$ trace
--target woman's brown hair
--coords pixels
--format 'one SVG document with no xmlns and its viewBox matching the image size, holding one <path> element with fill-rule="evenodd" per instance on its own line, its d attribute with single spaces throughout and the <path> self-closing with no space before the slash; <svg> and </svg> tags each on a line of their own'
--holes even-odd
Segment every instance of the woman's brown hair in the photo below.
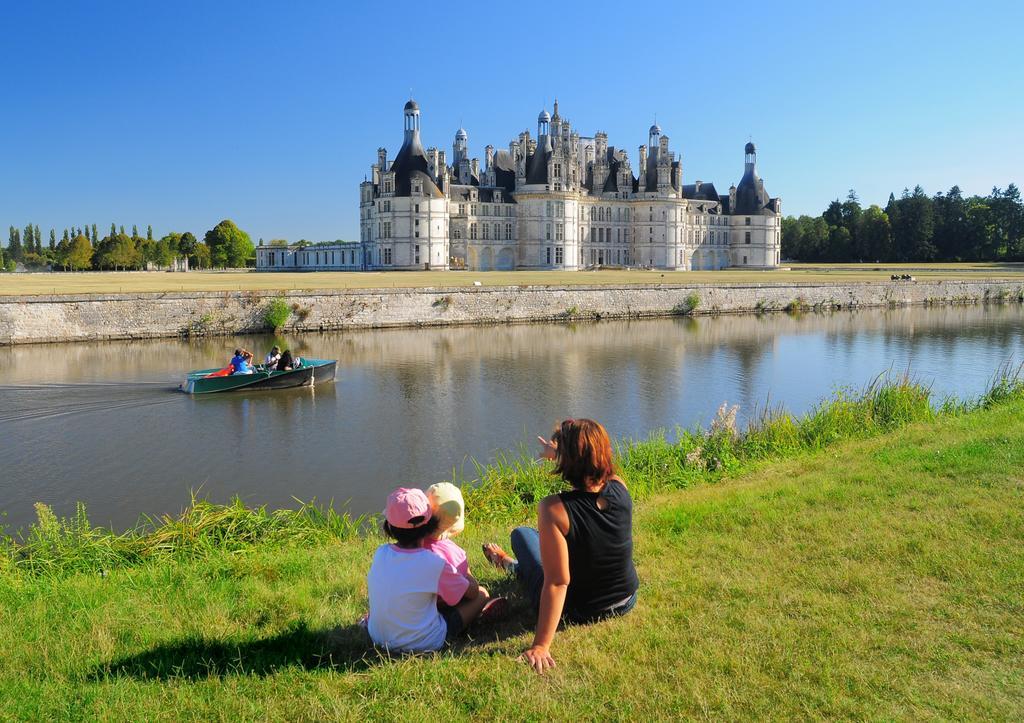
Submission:
<svg viewBox="0 0 1024 723">
<path fill-rule="evenodd" d="M 604 427 L 598 422 L 588 419 L 566 419 L 557 426 L 552 435 L 552 441 L 556 446 L 555 472 L 577 489 L 586 489 L 587 482 L 601 483 L 615 474 L 612 458 L 612 450 L 609 437 Z"/>
</svg>

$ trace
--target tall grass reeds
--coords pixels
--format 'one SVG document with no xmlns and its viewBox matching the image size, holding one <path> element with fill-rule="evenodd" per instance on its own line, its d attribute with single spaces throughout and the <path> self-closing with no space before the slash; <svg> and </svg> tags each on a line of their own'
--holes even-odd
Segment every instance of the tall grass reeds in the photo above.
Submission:
<svg viewBox="0 0 1024 723">
<path fill-rule="evenodd" d="M 1024 366 L 1005 365 L 996 372 L 983 395 L 971 400 L 947 399 L 935 404 L 930 387 L 906 374 L 883 373 L 861 390 L 841 389 L 802 416 L 794 416 L 778 406 L 767 405 L 753 414 L 746 428 L 739 430 L 736 421 L 737 408 L 723 405 L 709 427 L 677 428 L 672 436 L 660 430 L 643 439 L 618 442 L 615 463 L 638 501 L 662 491 L 718 480 L 761 462 L 811 452 L 847 440 L 872 437 L 912 424 L 982 409 L 1024 397 Z M 297 509 L 248 508 L 237 498 L 227 504 L 218 504 L 193 496 L 191 503 L 180 515 L 144 518 L 137 527 L 121 533 L 89 524 L 84 506 L 79 505 L 74 516 L 61 519 L 47 505 L 37 504 L 37 521 L 19 536 L 0 535 L 0 573 L 13 571 L 34 575 L 56 575 L 77 572 L 97 573 L 166 558 L 197 559 L 216 551 L 240 552 L 261 544 L 314 544 L 349 539 L 371 528 L 369 516 L 355 517 L 327 506 L 299 502 Z M 479 522 L 519 523 L 528 517 L 539 500 L 563 487 L 548 463 L 537 461 L 525 445 L 514 452 L 500 453 L 490 465 L 475 463 L 472 478 L 453 475 L 453 481 L 464 488 L 468 517 Z"/>
</svg>

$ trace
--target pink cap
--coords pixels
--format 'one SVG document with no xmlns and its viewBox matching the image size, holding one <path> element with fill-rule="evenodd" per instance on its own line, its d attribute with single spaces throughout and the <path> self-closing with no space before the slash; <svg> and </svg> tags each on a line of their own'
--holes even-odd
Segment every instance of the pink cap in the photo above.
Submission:
<svg viewBox="0 0 1024 723">
<path fill-rule="evenodd" d="M 384 513 L 387 521 L 392 527 L 406 529 L 410 529 L 418 527 L 429 521 L 432 515 L 432 511 L 428 498 L 422 490 L 413 488 L 398 488 L 388 496 Z"/>
</svg>

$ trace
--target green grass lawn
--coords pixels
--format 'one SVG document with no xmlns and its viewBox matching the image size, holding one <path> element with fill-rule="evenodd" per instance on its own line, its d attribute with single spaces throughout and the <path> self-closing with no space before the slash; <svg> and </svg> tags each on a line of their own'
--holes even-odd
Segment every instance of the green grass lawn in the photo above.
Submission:
<svg viewBox="0 0 1024 723">
<path fill-rule="evenodd" d="M 1024 714 L 1024 402 L 1017 398 L 980 411 L 940 416 L 884 436 L 838 444 L 781 461 L 757 463 L 741 474 L 646 498 L 636 506 L 636 556 L 642 584 L 638 608 L 625 618 L 559 632 L 552 649 L 559 667 L 541 678 L 514 659 L 530 640 L 531 619 L 519 601 L 510 620 L 498 627 L 480 627 L 462 644 L 440 654 L 386 661 L 369 650 L 354 622 L 365 609 L 365 576 L 376 540 L 358 538 L 306 547 L 261 545 L 233 553 L 213 552 L 194 562 L 158 562 L 115 569 L 106 575 L 35 576 L 0 572 L 0 718 L 209 719 L 608 719 L 919 718 L 1020 720 Z M 471 508 L 464 543 L 476 572 L 496 591 L 511 591 L 508 583 L 482 564 L 480 542 L 507 539 L 507 527 L 475 523 Z"/>
<path fill-rule="evenodd" d="M 239 271 L 174 273 L 156 272 L 111 272 L 0 274 L 0 295 L 22 295 L 193 291 L 232 291 L 327 290 L 373 288 L 403 288 L 472 286 L 475 280 L 486 286 L 559 285 L 729 284 L 815 282 L 888 281 L 891 273 L 906 273 L 910 268 L 918 279 L 1024 279 L 1024 264 L 889 264 L 793 265 L 791 270 L 765 271 L 730 270 L 681 272 L 607 269 L 598 271 L 566 272 L 552 271 L 472 272 L 283 272 L 263 273 Z"/>
</svg>

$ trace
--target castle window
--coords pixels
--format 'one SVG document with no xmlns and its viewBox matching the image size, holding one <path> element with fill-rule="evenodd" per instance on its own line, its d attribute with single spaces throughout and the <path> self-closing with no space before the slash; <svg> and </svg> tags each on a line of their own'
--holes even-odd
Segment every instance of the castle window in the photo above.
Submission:
<svg viewBox="0 0 1024 723">
<path fill-rule="evenodd" d="M 546 250 L 546 263 L 547 265 L 551 265 L 552 259 L 552 251 L 551 247 L 547 247 Z"/>
<path fill-rule="evenodd" d="M 499 223 L 494 223 L 493 227 L 494 233 L 494 239 L 499 241 L 500 237 L 500 231 L 501 227 Z"/>
<path fill-rule="evenodd" d="M 596 220 L 595 217 L 595 207 L 590 207 L 590 220 L 592 221 Z"/>
<path fill-rule="evenodd" d="M 464 216 L 466 213 L 466 204 L 462 203 L 461 202 L 458 206 L 458 211 L 459 215 Z"/>
<path fill-rule="evenodd" d="M 392 264 L 392 256 L 393 250 L 389 247 L 383 249 L 384 263 L 386 265 Z"/>
<path fill-rule="evenodd" d="M 745 233 L 745 244 L 751 244 L 751 234 L 748 230 Z"/>
<path fill-rule="evenodd" d="M 605 238 L 607 243 L 611 243 L 612 236 L 611 232 L 611 228 L 606 228 L 606 233 Z"/>
<path fill-rule="evenodd" d="M 598 242 L 600 243 L 604 241 L 604 229 L 600 227 L 598 229 Z"/>
<path fill-rule="evenodd" d="M 415 204 L 415 212 L 418 213 L 420 212 L 420 206 L 419 204 Z"/>
<path fill-rule="evenodd" d="M 630 210 L 628 207 L 624 209 L 624 216 L 625 216 L 624 220 L 628 222 L 630 219 Z"/>
<path fill-rule="evenodd" d="M 560 241 L 564 239 L 564 228 L 562 223 L 557 223 L 555 229 L 555 240 Z"/>
<path fill-rule="evenodd" d="M 552 231 L 550 223 L 546 223 L 546 240 L 551 240 L 551 231 Z"/>
<path fill-rule="evenodd" d="M 485 216 L 490 214 L 489 206 L 487 204 L 483 204 L 481 208 L 481 215 Z"/>
<path fill-rule="evenodd" d="M 482 237 L 485 241 L 489 239 L 489 228 L 488 224 L 484 223 L 480 225 L 482 225 Z"/>
<path fill-rule="evenodd" d="M 470 239 L 473 240 L 477 239 L 477 224 L 473 222 L 470 226 Z"/>
<path fill-rule="evenodd" d="M 747 256 L 743 256 L 743 264 L 746 265 L 748 257 Z"/>
<path fill-rule="evenodd" d="M 745 225 L 749 226 L 750 224 L 751 226 L 751 219 L 750 217 L 746 217 L 745 220 Z"/>
<path fill-rule="evenodd" d="M 564 248 L 560 246 L 555 248 L 555 264 L 559 265 L 563 264 L 564 252 Z"/>
<path fill-rule="evenodd" d="M 476 216 L 477 214 L 477 205 L 475 204 L 471 204 L 470 211 L 471 215 Z"/>
<path fill-rule="evenodd" d="M 512 240 L 512 226 L 510 223 L 505 225 L 505 240 Z"/>
<path fill-rule="evenodd" d="M 391 238 L 391 222 L 384 222 L 383 228 L 384 234 L 384 238 Z"/>
<path fill-rule="evenodd" d="M 553 209 L 551 200 L 545 203 L 545 215 L 549 217 L 553 215 Z"/>
<path fill-rule="evenodd" d="M 604 209 L 605 208 L 601 207 L 598 210 L 598 219 L 596 220 L 603 221 L 604 219 Z"/>
<path fill-rule="evenodd" d="M 461 229 L 457 228 L 455 229 L 454 230 L 454 238 L 456 239 L 460 239 L 461 237 Z"/>
<path fill-rule="evenodd" d="M 629 243 L 630 230 L 627 228 L 623 230 L 623 242 L 627 244 Z"/>
<path fill-rule="evenodd" d="M 560 163 L 556 163 L 554 166 L 554 176 L 559 179 L 562 175 L 562 167 Z"/>
<path fill-rule="evenodd" d="M 414 259 L 414 263 L 419 264 L 420 262 L 420 247 L 419 245 L 415 245 L 414 250 L 415 254 Z"/>
</svg>

